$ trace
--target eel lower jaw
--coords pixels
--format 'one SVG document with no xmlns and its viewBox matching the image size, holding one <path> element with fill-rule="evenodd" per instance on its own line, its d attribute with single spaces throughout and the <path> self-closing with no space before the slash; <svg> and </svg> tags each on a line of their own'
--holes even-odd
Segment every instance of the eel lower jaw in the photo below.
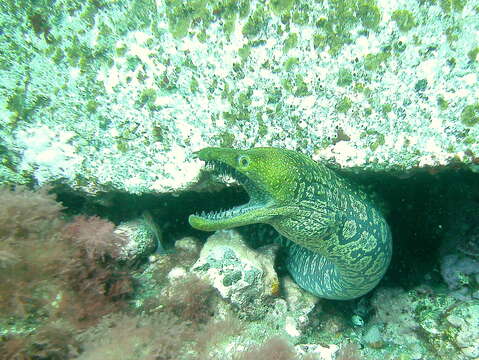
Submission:
<svg viewBox="0 0 479 360">
<path fill-rule="evenodd" d="M 272 203 L 255 203 L 251 201 L 247 203 L 227 210 L 216 212 L 196 214 L 190 215 L 188 220 L 191 226 L 196 229 L 206 231 L 212 231 L 224 229 L 228 229 L 240 226 L 256 223 L 265 222 L 273 216 L 272 211 L 271 211 L 274 207 Z"/>
</svg>

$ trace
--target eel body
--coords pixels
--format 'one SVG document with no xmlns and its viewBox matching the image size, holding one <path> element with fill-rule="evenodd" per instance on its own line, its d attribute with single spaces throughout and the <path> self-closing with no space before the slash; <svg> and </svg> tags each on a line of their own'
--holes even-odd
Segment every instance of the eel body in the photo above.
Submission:
<svg viewBox="0 0 479 360">
<path fill-rule="evenodd" d="M 276 148 L 254 148 L 247 150 L 224 148 L 205 148 L 196 153 L 215 173 L 231 175 L 244 187 L 250 198 L 248 203 L 224 211 L 190 215 L 189 222 L 193 228 L 208 231 L 231 228 L 254 223 L 264 223 L 272 225 L 282 236 L 282 243 L 286 249 L 286 263 L 288 271 L 299 286 L 311 293 L 323 298 L 345 300 L 359 297 L 374 288 L 383 276 L 390 262 L 392 251 L 392 243 L 390 231 L 384 218 L 368 199 L 366 195 L 326 166 L 313 160 L 299 152 Z"/>
</svg>

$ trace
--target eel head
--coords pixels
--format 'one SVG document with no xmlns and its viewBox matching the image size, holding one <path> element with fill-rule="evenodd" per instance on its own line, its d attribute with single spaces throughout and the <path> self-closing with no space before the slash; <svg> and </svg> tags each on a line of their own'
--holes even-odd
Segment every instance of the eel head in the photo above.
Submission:
<svg viewBox="0 0 479 360">
<path fill-rule="evenodd" d="M 223 211 L 190 215 L 189 220 L 190 225 L 198 230 L 210 231 L 225 229 L 256 223 L 268 223 L 273 217 L 285 215 L 288 209 L 284 206 L 290 196 L 296 173 L 295 169 L 294 152 L 276 148 L 254 148 L 247 150 L 243 150 L 228 148 L 219 148 L 209 147 L 196 152 L 199 159 L 205 161 L 207 168 L 211 169 L 215 174 L 223 174 L 231 176 L 243 186 L 249 196 L 249 201 L 245 204 Z"/>
</svg>

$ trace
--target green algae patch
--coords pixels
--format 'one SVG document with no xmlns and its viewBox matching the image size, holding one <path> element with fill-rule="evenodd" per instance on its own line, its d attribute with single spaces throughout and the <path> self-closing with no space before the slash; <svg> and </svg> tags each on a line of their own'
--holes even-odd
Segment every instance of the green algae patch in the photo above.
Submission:
<svg viewBox="0 0 479 360">
<path fill-rule="evenodd" d="M 383 106 L 382 104 L 381 111 L 385 116 L 393 110 L 393 108 L 391 104 L 384 104 Z"/>
<path fill-rule="evenodd" d="M 244 18 L 247 17 L 250 11 L 250 0 L 242 0 L 240 1 L 235 1 L 238 5 L 239 16 L 240 18 Z"/>
<path fill-rule="evenodd" d="M 376 135 L 376 139 L 370 144 L 370 148 L 373 152 L 374 151 L 380 146 L 384 145 L 385 143 L 385 136 L 382 134 L 378 133 L 374 135 Z"/>
<path fill-rule="evenodd" d="M 285 54 L 290 50 L 297 46 L 298 40 L 298 35 L 295 33 L 291 33 L 286 39 L 284 42 L 283 49 L 283 51 Z"/>
<path fill-rule="evenodd" d="M 335 107 L 336 111 L 340 112 L 341 113 L 346 113 L 352 106 L 352 102 L 348 97 L 344 97 L 338 101 Z"/>
<path fill-rule="evenodd" d="M 314 46 L 321 49 L 328 45 L 330 54 L 334 56 L 338 54 L 341 49 L 344 45 L 352 43 L 352 38 L 351 31 L 356 27 L 359 22 L 365 29 L 371 30 L 375 30 L 378 26 L 381 20 L 381 12 L 375 0 L 332 0 L 328 3 L 329 7 L 327 13 L 322 17 L 316 21 L 316 26 L 318 30 L 318 34 L 314 38 Z"/>
<path fill-rule="evenodd" d="M 287 59 L 284 64 L 284 69 L 288 72 L 294 67 L 299 64 L 299 58 L 297 57 L 291 57 Z"/>
<path fill-rule="evenodd" d="M 327 38 L 325 35 L 319 34 L 315 34 L 313 37 L 313 43 L 314 49 L 323 50 L 327 44 Z"/>
<path fill-rule="evenodd" d="M 155 0 L 135 0 L 130 3 L 128 13 L 129 11 L 128 24 L 127 24 L 128 28 L 142 28 L 150 26 L 154 19 L 156 14 L 156 4 Z M 93 4 L 93 6 L 97 12 L 98 10 Z"/>
<path fill-rule="evenodd" d="M 228 37 L 233 33 L 236 23 L 238 16 L 241 18 L 246 16 L 249 12 L 249 1 L 241 1 L 228 0 L 224 1 L 220 1 L 215 5 L 213 9 L 212 14 L 215 18 L 223 19 L 223 30 Z"/>
<path fill-rule="evenodd" d="M 351 71 L 347 69 L 343 68 L 341 69 L 340 69 L 337 75 L 338 78 L 337 83 L 338 86 L 342 86 L 343 87 L 348 86 L 352 84 L 353 78 Z"/>
<path fill-rule="evenodd" d="M 251 53 L 251 46 L 246 44 L 247 45 L 245 45 L 239 49 L 238 50 L 238 54 L 242 61 L 246 61 Z"/>
<path fill-rule="evenodd" d="M 187 35 L 191 28 L 198 28 L 198 36 L 201 40 L 206 41 L 205 34 L 206 28 L 212 23 L 221 18 L 224 33 L 228 36 L 234 31 L 236 21 L 238 17 L 243 18 L 247 16 L 250 10 L 250 0 L 237 1 L 231 0 L 218 0 L 214 1 L 200 0 L 195 0 L 187 2 L 180 0 L 165 0 L 166 10 L 166 15 L 168 20 L 169 30 L 175 39 L 180 39 Z"/>
<path fill-rule="evenodd" d="M 249 17 L 247 21 L 242 30 L 243 35 L 247 38 L 250 39 L 256 38 L 262 31 L 266 29 L 268 24 L 270 20 L 270 16 L 267 13 L 263 7 L 259 6 Z"/>
<path fill-rule="evenodd" d="M 157 97 L 157 93 L 155 89 L 151 88 L 145 88 L 141 93 L 138 99 L 137 98 L 136 104 L 138 107 L 142 107 L 147 106 L 150 110 L 154 108 L 154 103 Z"/>
<path fill-rule="evenodd" d="M 220 146 L 225 147 L 232 147 L 234 144 L 235 140 L 235 136 L 232 134 L 228 132 L 224 132 L 220 134 L 221 141 L 220 142 Z"/>
<path fill-rule="evenodd" d="M 310 16 L 309 15 L 312 11 L 311 7 L 307 4 L 298 4 L 295 9 L 295 11 L 293 11 L 291 19 L 293 23 L 300 25 L 306 25 L 308 24 L 310 20 Z"/>
<path fill-rule="evenodd" d="M 426 90 L 428 83 L 426 79 L 422 79 L 417 81 L 414 87 L 415 91 L 419 93 L 424 92 Z"/>
<path fill-rule="evenodd" d="M 197 79 L 193 77 L 190 82 L 190 90 L 192 93 L 196 93 L 199 89 L 199 83 Z"/>
<path fill-rule="evenodd" d="M 291 79 L 286 78 L 281 81 L 282 86 L 285 90 L 291 93 L 295 96 L 300 97 L 311 95 L 311 91 L 309 90 L 307 85 L 303 78 L 300 74 L 297 74 Z"/>
<path fill-rule="evenodd" d="M 296 0 L 270 0 L 269 3 L 271 9 L 275 15 L 281 15 L 291 10 L 295 4 Z"/>
<path fill-rule="evenodd" d="M 464 125 L 469 126 L 473 126 L 479 122 L 479 103 L 475 103 L 477 104 L 473 104 L 465 106 L 461 114 L 461 121 Z"/>
<path fill-rule="evenodd" d="M 447 13 L 450 13 L 454 11 L 457 12 L 461 12 L 464 8 L 467 3 L 467 0 L 440 0 L 439 3 L 443 11 Z"/>
<path fill-rule="evenodd" d="M 381 52 L 379 53 L 366 55 L 364 59 L 364 68 L 369 71 L 374 71 L 378 69 L 391 55 L 389 52 Z"/>
<path fill-rule="evenodd" d="M 381 20 L 381 13 L 375 2 L 371 1 L 358 1 L 356 13 L 361 22 L 363 26 L 369 29 L 373 29 L 377 27 Z"/>
<path fill-rule="evenodd" d="M 410 11 L 406 10 L 397 10 L 392 13 L 392 18 L 396 23 L 400 31 L 405 32 L 407 32 L 417 25 L 416 20 L 414 16 Z"/>
<path fill-rule="evenodd" d="M 294 95 L 300 97 L 311 95 L 311 93 L 308 89 L 308 87 L 302 76 L 298 74 L 295 78 L 295 84 Z"/>
<path fill-rule="evenodd" d="M 450 26 L 445 30 L 445 34 L 448 42 L 451 43 L 455 42 L 456 41 L 460 38 L 462 31 L 461 27 L 456 25 L 452 25 L 454 26 Z"/>
<path fill-rule="evenodd" d="M 95 113 L 100 104 L 95 100 L 89 100 L 86 105 L 86 110 L 90 113 Z"/>
<path fill-rule="evenodd" d="M 448 101 L 442 96 L 440 94 L 437 98 L 437 104 L 440 110 L 443 111 L 447 109 L 449 105 Z"/>
<path fill-rule="evenodd" d="M 165 0 L 166 10 L 166 14 L 168 19 L 169 29 L 172 35 L 176 39 L 180 39 L 187 35 L 192 19 L 193 14 L 192 13 L 189 6 L 180 0 Z"/>
<path fill-rule="evenodd" d="M 468 57 L 471 62 L 478 62 L 479 60 L 478 56 L 479 54 L 479 47 L 476 47 L 474 48 L 468 52 Z"/>
</svg>

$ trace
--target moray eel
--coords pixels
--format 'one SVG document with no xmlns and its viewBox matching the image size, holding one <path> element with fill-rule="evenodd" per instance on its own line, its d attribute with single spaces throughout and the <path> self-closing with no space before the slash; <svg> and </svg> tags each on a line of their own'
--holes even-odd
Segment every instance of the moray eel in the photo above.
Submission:
<svg viewBox="0 0 479 360">
<path fill-rule="evenodd" d="M 254 148 L 247 150 L 209 147 L 196 153 L 215 173 L 231 175 L 244 187 L 250 198 L 248 203 L 224 211 L 189 215 L 189 222 L 192 227 L 206 231 L 225 229 L 256 223 L 271 224 L 281 236 L 286 253 L 286 267 L 297 284 L 305 290 L 319 297 L 340 300 L 353 299 L 365 294 L 374 288 L 383 276 L 390 262 L 392 251 L 392 242 L 389 228 L 384 218 L 361 191 L 327 167 L 296 151 L 274 148 Z"/>
</svg>

